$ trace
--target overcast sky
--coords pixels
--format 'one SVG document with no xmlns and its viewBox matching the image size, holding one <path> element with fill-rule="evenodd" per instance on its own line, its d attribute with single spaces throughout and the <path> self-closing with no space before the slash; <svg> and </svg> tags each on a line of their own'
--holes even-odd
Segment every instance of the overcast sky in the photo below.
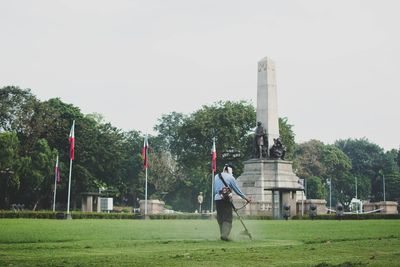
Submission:
<svg viewBox="0 0 400 267">
<path fill-rule="evenodd" d="M 400 15 L 400 1 L 337 1 L 277 1 L 190 0 L 174 1 L 129 0 L 101 1 L 70 0 L 22 1 L 0 0 L 0 87 L 14 85 L 30 89 L 41 100 L 58 97 L 81 108 L 83 113 L 99 113 L 115 126 L 127 130 L 133 129 L 151 133 L 160 116 L 174 111 L 190 114 L 205 105 L 221 100 L 247 100 L 256 105 L 257 75 L 257 62 L 266 55 L 275 61 L 277 74 L 278 112 L 280 117 L 288 117 L 289 123 L 293 124 L 297 143 L 315 139 L 332 144 L 336 139 L 365 137 L 386 149 L 399 148 L 400 142 Z"/>
</svg>

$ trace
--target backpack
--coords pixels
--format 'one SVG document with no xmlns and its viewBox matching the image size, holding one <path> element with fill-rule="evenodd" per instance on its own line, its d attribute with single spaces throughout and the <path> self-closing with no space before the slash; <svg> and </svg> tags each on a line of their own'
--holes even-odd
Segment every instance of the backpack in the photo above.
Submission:
<svg viewBox="0 0 400 267">
<path fill-rule="evenodd" d="M 232 192 L 230 188 L 227 184 L 223 178 L 221 173 L 219 173 L 219 178 L 221 179 L 225 186 L 220 190 L 219 189 L 219 193 L 220 195 L 222 200 L 225 200 L 230 201 L 232 197 Z"/>
</svg>

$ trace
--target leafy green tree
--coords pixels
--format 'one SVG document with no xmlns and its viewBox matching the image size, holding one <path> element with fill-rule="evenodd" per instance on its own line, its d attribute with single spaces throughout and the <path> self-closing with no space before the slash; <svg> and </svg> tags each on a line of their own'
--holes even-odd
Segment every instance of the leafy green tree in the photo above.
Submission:
<svg viewBox="0 0 400 267">
<path fill-rule="evenodd" d="M 108 190 L 112 190 L 117 192 L 112 196 L 116 198 L 116 203 L 126 204 L 128 202 L 133 204 L 133 200 L 137 197 L 140 192 L 139 177 L 140 172 L 142 169 L 140 155 L 140 151 L 143 140 L 138 132 L 133 131 L 128 133 L 124 133 L 110 124 L 106 123 L 97 125 L 97 130 L 96 145 L 92 148 L 98 154 L 90 166 L 90 170 L 95 176 L 95 181 L 105 183 Z"/>
<path fill-rule="evenodd" d="M 294 169 L 296 173 L 299 177 L 304 179 L 313 176 L 320 177 L 324 177 L 326 174 L 326 167 L 322 161 L 323 150 L 325 145 L 321 141 L 315 140 L 311 140 L 298 145 L 297 144 L 295 151 L 294 165 Z"/>
<path fill-rule="evenodd" d="M 313 180 L 320 179 L 319 183 L 315 182 L 316 186 L 309 188 L 307 195 L 308 194 L 312 196 L 321 195 L 321 191 L 319 186 L 321 186 L 325 183 L 327 179 L 331 179 L 333 192 L 336 196 L 334 199 L 340 200 L 344 206 L 348 206 L 350 199 L 350 192 L 356 192 L 352 186 L 354 183 L 349 183 L 350 179 L 349 172 L 351 168 L 351 163 L 349 158 L 338 148 L 332 145 L 326 145 L 317 140 L 310 140 L 310 141 L 300 144 L 296 147 L 295 156 L 295 173 L 301 178 L 305 178 L 314 177 Z"/>
<path fill-rule="evenodd" d="M 141 183 L 140 178 L 141 173 L 143 173 L 143 162 L 141 156 L 141 150 L 143 146 L 143 138 L 139 131 L 132 131 L 124 133 L 124 140 L 123 151 L 125 156 L 123 164 L 123 175 L 120 176 L 121 179 L 117 183 L 118 190 L 121 192 L 121 202 L 134 206 L 138 207 L 137 198 L 143 198 L 144 194 L 144 183 L 145 182 Z"/>
<path fill-rule="evenodd" d="M 0 131 L 8 131 L 15 132 L 19 135 L 22 133 L 26 135 L 30 132 L 30 123 L 35 109 L 38 102 L 35 96 L 31 93 L 30 89 L 20 89 L 19 87 L 11 86 L 0 88 Z"/>
<path fill-rule="evenodd" d="M 339 177 L 336 179 L 332 180 L 332 194 L 337 202 L 339 202 L 343 205 L 346 210 L 348 210 L 350 203 L 351 199 L 355 197 L 355 178 L 349 173 L 344 173 L 343 176 Z"/>
<path fill-rule="evenodd" d="M 128 171 L 126 166 L 132 153 L 132 146 L 128 152 L 129 145 L 122 131 L 105 122 L 99 114 L 83 115 L 78 108 L 64 102 L 56 98 L 41 102 L 33 119 L 36 125 L 42 125 L 34 130 L 40 138 L 46 138 L 51 146 L 56 148 L 60 153 L 60 162 L 63 179 L 59 187 L 58 201 L 62 203 L 66 203 L 67 199 L 69 168 L 69 150 L 68 135 L 73 120 L 76 120 L 75 129 L 76 140 L 75 143 L 75 159 L 73 163 L 71 186 L 71 197 L 72 207 L 76 208 L 80 201 L 80 193 L 91 191 L 97 192 L 100 186 L 108 192 L 114 192 L 111 196 L 115 197 L 115 203 L 118 204 L 128 197 L 125 194 L 127 189 L 126 176 Z"/>
<path fill-rule="evenodd" d="M 308 178 L 307 179 L 307 196 L 305 196 L 309 199 L 321 199 L 325 198 L 325 190 L 324 186 L 320 177 L 312 176 Z"/>
<path fill-rule="evenodd" d="M 4 209 L 9 208 L 10 202 L 14 197 L 14 195 L 19 188 L 20 184 L 19 171 L 19 155 L 18 157 L 19 141 L 17 136 L 15 133 L 7 132 L 0 133 L 0 209 Z"/>
<path fill-rule="evenodd" d="M 295 135 L 292 128 L 294 126 L 288 123 L 288 118 L 284 117 L 285 118 L 279 118 L 279 127 L 280 135 L 282 142 L 286 148 L 286 151 L 285 160 L 293 160 L 294 156 L 295 146 Z"/>
<path fill-rule="evenodd" d="M 377 201 L 381 200 L 382 193 L 382 188 L 381 184 L 382 179 L 380 174 L 381 170 L 385 174 L 392 172 L 393 167 L 393 163 L 390 157 L 386 157 L 383 149 L 377 145 L 370 142 L 364 138 L 360 139 L 353 139 L 339 140 L 334 143 L 339 148 L 350 158 L 352 165 L 351 174 L 358 177 L 361 187 L 367 188 L 371 188 L 370 196 L 372 201 Z M 369 198 L 364 194 L 360 196 L 367 198 Z"/>
<path fill-rule="evenodd" d="M 17 87 L 5 87 L 0 90 L 0 132 L 5 130 L 13 132 L 18 143 L 14 150 L 14 167 L 13 175 L 7 178 L 7 183 L 13 178 L 17 183 L 13 195 L 11 189 L 7 190 L 7 198 L 36 208 L 48 207 L 52 199 L 49 198 L 51 187 L 44 170 L 49 166 L 44 159 L 48 149 L 56 149 L 59 153 L 61 173 L 61 182 L 58 186 L 57 202 L 64 204 L 60 207 L 64 210 L 67 200 L 69 168 L 69 149 L 68 136 L 72 121 L 76 121 L 75 133 L 76 137 L 75 148 L 76 152 L 72 170 L 71 200 L 73 208 L 77 207 L 80 201 L 80 193 L 88 191 L 97 191 L 100 185 L 112 193 L 116 203 L 132 203 L 138 197 L 143 186 L 139 186 L 139 175 L 142 170 L 140 163 L 140 156 L 133 151 L 140 144 L 138 131 L 125 133 L 105 122 L 101 115 L 97 114 L 83 115 L 79 108 L 63 102 L 57 98 L 42 102 L 37 100 L 30 90 L 24 90 Z M 54 157 L 51 162 L 51 170 L 54 166 Z M 48 148 L 43 144 L 47 141 Z"/>
<path fill-rule="evenodd" d="M 52 187 L 54 172 L 54 167 L 56 151 L 52 151 L 48 145 L 46 139 L 39 139 L 34 146 L 32 153 L 26 160 L 28 164 L 28 168 L 25 167 L 21 179 L 21 188 L 20 201 L 24 203 L 31 203 L 34 211 L 38 206 L 40 201 L 44 201 L 42 207 L 50 208 Z"/>
<path fill-rule="evenodd" d="M 158 145 L 166 150 L 170 151 L 174 155 L 178 155 L 182 148 L 185 144 L 179 143 L 183 140 L 179 137 L 180 132 L 179 132 L 184 122 L 188 118 L 184 114 L 175 112 L 169 114 L 165 114 L 158 120 L 158 124 L 154 128 L 158 133 L 158 137 L 163 141 L 158 143 Z"/>
<path fill-rule="evenodd" d="M 60 209 L 66 209 L 68 192 L 69 168 L 70 164 L 69 155 L 69 146 L 68 137 L 73 120 L 76 120 L 75 129 L 76 138 L 75 143 L 75 158 L 72 169 L 71 190 L 71 207 L 75 209 L 80 199 L 79 194 L 83 192 L 92 191 L 91 187 L 94 175 L 88 170 L 87 161 L 82 164 L 82 158 L 87 159 L 95 156 L 95 151 L 91 148 L 95 143 L 95 122 L 85 118 L 78 107 L 62 102 L 59 98 L 54 98 L 40 103 L 37 108 L 32 120 L 36 126 L 34 130 L 36 138 L 42 138 L 47 140 L 49 146 L 59 151 L 59 155 L 61 175 L 61 182 L 58 186 L 57 192 L 57 202 L 61 203 Z"/>
<path fill-rule="evenodd" d="M 397 163 L 399 154 L 399 150 L 393 149 L 392 150 L 385 152 L 384 159 L 384 167 L 380 173 L 382 177 L 381 182 L 383 182 L 383 174 L 385 177 L 386 200 L 391 201 L 400 201 L 400 167 Z M 383 200 L 383 195 L 379 198 Z M 383 183 L 382 186 L 383 188 Z"/>
<path fill-rule="evenodd" d="M 393 149 L 390 150 L 385 152 L 384 159 L 384 168 L 383 168 L 387 173 L 398 172 L 400 171 L 400 167 L 397 163 L 399 150 Z"/>
<path fill-rule="evenodd" d="M 400 173 L 398 172 L 390 174 L 386 176 L 385 177 L 385 181 L 386 187 L 385 185 L 386 193 L 386 200 L 391 201 L 398 201 L 396 202 L 400 203 Z"/>
<path fill-rule="evenodd" d="M 149 163 L 151 167 L 149 174 L 149 183 L 153 185 L 154 189 L 153 196 L 149 197 L 159 199 L 164 197 L 163 193 L 164 194 L 170 193 L 174 186 L 177 180 L 176 172 L 177 168 L 176 163 L 171 156 L 171 154 L 167 152 L 162 150 L 157 150 L 159 151 L 154 151 L 150 159 Z"/>
</svg>

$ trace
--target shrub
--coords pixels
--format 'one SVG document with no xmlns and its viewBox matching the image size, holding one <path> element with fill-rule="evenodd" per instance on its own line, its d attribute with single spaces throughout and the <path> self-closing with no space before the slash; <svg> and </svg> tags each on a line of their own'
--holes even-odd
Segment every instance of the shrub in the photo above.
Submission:
<svg viewBox="0 0 400 267">
<path fill-rule="evenodd" d="M 43 211 L 17 211 L 19 212 L 12 211 L 0 210 L 0 218 L 22 218 L 45 219 L 62 219 L 66 218 L 66 213 L 61 212 Z M 318 220 L 355 220 L 378 219 L 400 219 L 400 214 L 383 214 L 379 213 L 375 214 L 345 214 L 339 218 L 333 214 L 324 214 L 318 215 L 313 219 Z M 71 215 L 73 219 L 141 219 L 144 217 L 140 214 L 126 213 L 106 213 L 84 212 L 72 211 Z M 195 213 L 177 213 L 173 214 L 157 214 L 149 215 L 149 219 L 164 220 L 176 220 L 199 219 L 214 219 L 215 215 Z M 270 220 L 275 218 L 270 216 L 260 215 L 251 215 L 249 216 L 241 216 L 247 220 Z M 302 216 L 295 215 L 290 218 L 294 220 L 307 220 L 312 219 L 307 215 L 302 217 Z"/>
<path fill-rule="evenodd" d="M 55 212 L 49 211 L 20 211 L 16 212 L 12 211 L 0 211 L 0 218 L 23 218 L 46 219 L 62 219 L 66 218 L 66 213 Z M 101 213 L 79 212 L 71 212 L 72 219 L 138 219 L 141 217 L 137 214 L 117 213 Z"/>
<path fill-rule="evenodd" d="M 373 213 L 370 213 L 366 214 L 343 214 L 343 215 L 339 217 L 334 214 L 324 214 L 318 215 L 313 219 L 318 220 L 339 220 L 337 219 L 346 220 L 356 220 L 377 219 L 400 219 L 400 214 L 391 214 Z M 306 220 L 311 219 L 308 215 L 302 216 L 304 217 L 300 216 L 297 215 L 292 217 L 292 219 L 297 220 Z"/>
</svg>

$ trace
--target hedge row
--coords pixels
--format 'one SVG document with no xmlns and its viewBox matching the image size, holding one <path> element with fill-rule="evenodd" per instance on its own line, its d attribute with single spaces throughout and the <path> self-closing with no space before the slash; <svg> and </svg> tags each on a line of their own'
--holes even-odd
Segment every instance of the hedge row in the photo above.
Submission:
<svg viewBox="0 0 400 267">
<path fill-rule="evenodd" d="M 378 219 L 400 219 L 400 214 L 391 214 L 373 213 L 370 213 L 366 214 L 344 214 L 341 216 L 337 216 L 334 214 L 331 215 L 327 214 L 318 215 L 313 219 L 317 220 L 357 220 Z M 312 219 L 310 216 L 299 216 L 295 215 L 290 219 L 299 220 L 307 220 Z"/>
<path fill-rule="evenodd" d="M 149 218 L 152 219 L 163 219 L 167 220 L 172 219 L 181 219 L 185 220 L 190 219 L 209 219 L 214 218 L 213 215 L 208 214 L 190 213 L 180 213 L 176 214 L 159 214 L 149 215 Z"/>
<path fill-rule="evenodd" d="M 66 218 L 66 214 L 64 213 L 48 211 L 20 211 L 16 212 L 12 211 L 0 211 L 0 218 L 23 218 L 46 219 L 62 219 Z M 100 213 L 78 212 L 71 212 L 72 219 L 139 219 L 141 216 L 137 214 L 127 213 Z"/>
<path fill-rule="evenodd" d="M 0 210 L 0 218 L 24 218 L 47 219 L 63 219 L 67 216 L 65 213 L 46 211 L 20 211 L 16 212 L 12 211 L 4 211 Z M 317 220 L 355 220 L 378 219 L 400 219 L 400 214 L 382 214 L 379 213 L 375 214 L 345 214 L 339 217 L 335 215 L 324 214 L 322 215 L 318 215 L 313 219 Z M 73 219 L 141 219 L 144 217 L 138 214 L 126 213 L 101 213 L 77 212 L 73 211 L 71 215 Z M 192 213 L 184 213 L 180 214 L 163 214 L 149 215 L 149 219 L 161 219 L 165 220 L 170 219 L 214 219 L 216 215 Z M 262 215 L 258 216 L 255 215 L 251 216 L 243 216 L 243 218 L 253 220 L 270 220 L 274 217 Z M 310 216 L 297 216 L 298 215 L 290 217 L 294 220 L 308 220 L 312 219 Z"/>
<path fill-rule="evenodd" d="M 337 219 L 346 220 L 355 220 L 378 219 L 400 219 L 400 214 L 382 214 L 378 213 L 374 214 L 370 213 L 371 214 L 345 214 L 340 217 L 334 215 L 325 214 L 314 217 L 315 220 L 339 220 Z M 150 215 L 149 217 L 152 219 L 211 219 L 216 217 L 215 213 L 211 216 L 210 214 L 194 214 L 188 213 L 186 214 L 166 214 Z M 243 215 L 242 218 L 249 220 L 273 220 L 275 217 L 264 215 Z M 303 216 L 291 216 L 291 219 L 296 220 L 310 220 L 312 219 L 309 215 Z"/>
</svg>

